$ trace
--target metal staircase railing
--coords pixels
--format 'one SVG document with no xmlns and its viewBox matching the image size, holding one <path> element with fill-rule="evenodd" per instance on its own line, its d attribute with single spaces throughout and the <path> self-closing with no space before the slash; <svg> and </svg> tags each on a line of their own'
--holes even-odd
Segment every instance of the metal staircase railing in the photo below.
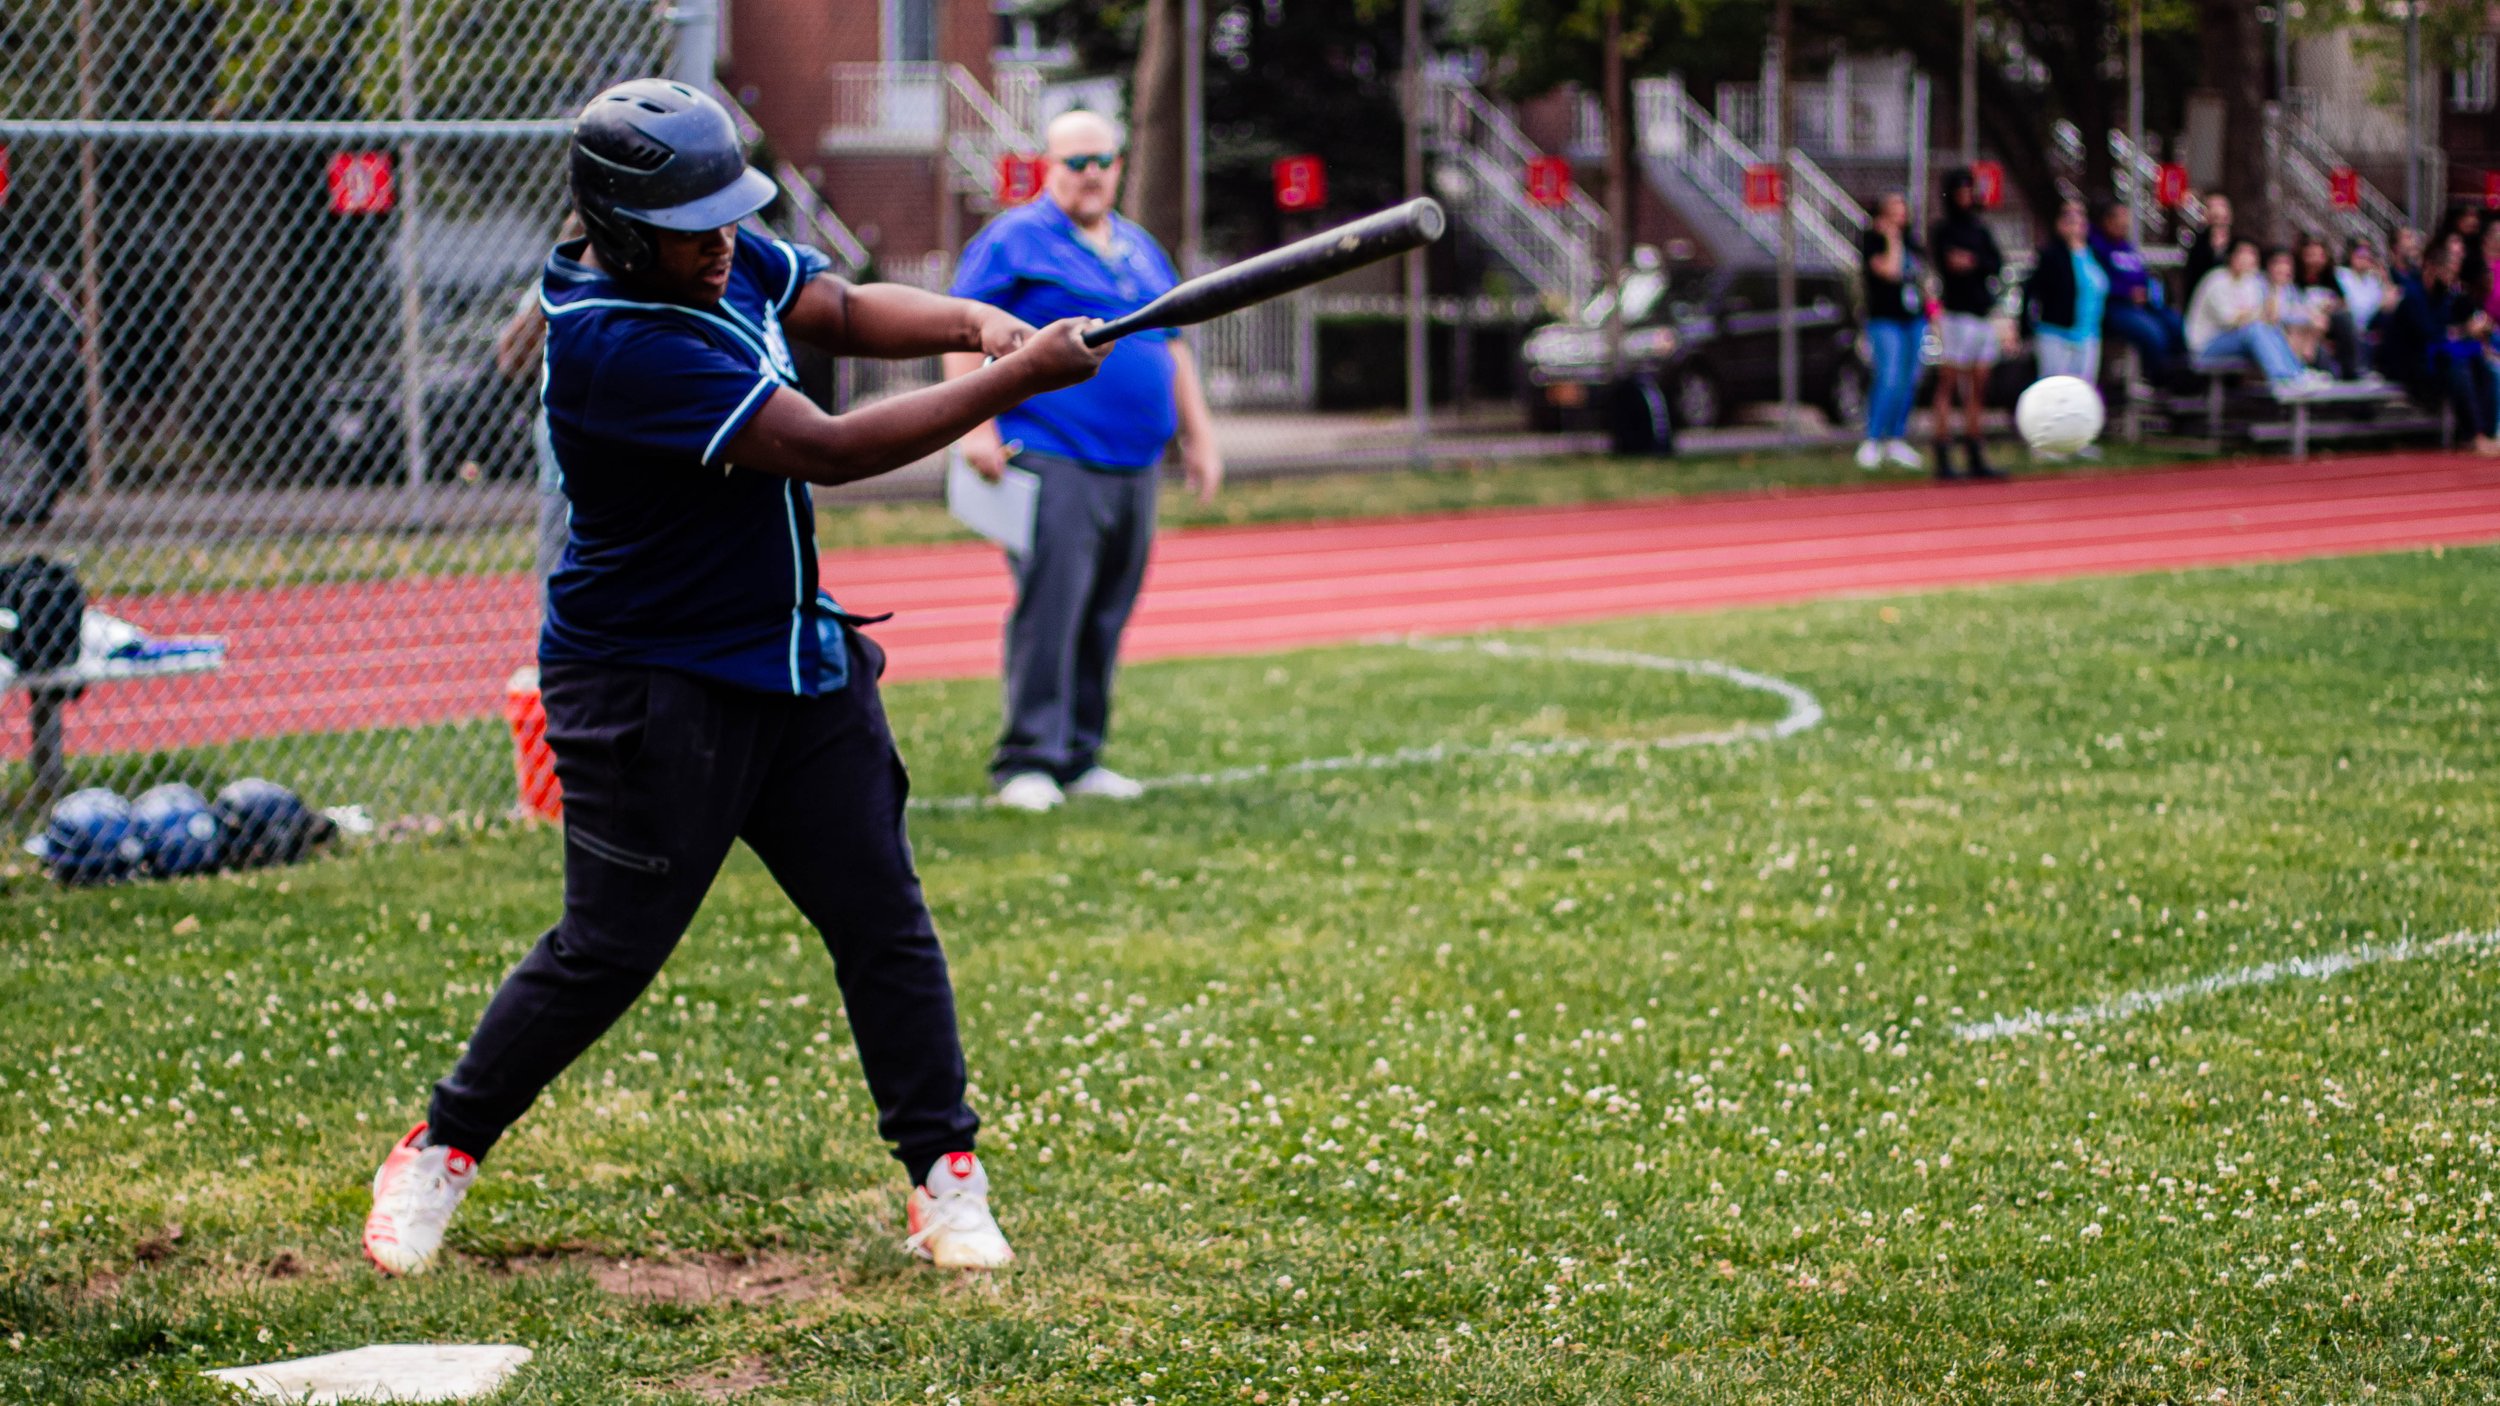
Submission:
<svg viewBox="0 0 2500 1406">
<path fill-rule="evenodd" d="M 1437 156 L 1463 174 L 1463 191 L 1454 202 L 1472 229 L 1533 284 L 1541 295 L 1575 309 L 1585 304 L 1597 287 L 1599 252 L 1606 221 L 1603 209 L 1575 188 L 1560 205 L 1538 205 L 1527 196 L 1528 162 L 1542 155 L 1511 119 L 1462 77 L 1441 71 L 1427 74 L 1424 139 Z"/>
<path fill-rule="evenodd" d="M 2150 193 L 2158 189 L 2160 163 L 2149 153 L 2136 149 L 2125 130 L 2112 128 L 2107 137 L 2112 163 L 2113 196 L 2122 203 L 2134 202 L 2143 222 L 2136 232 L 2135 242 L 2144 249 L 2167 248 L 2179 244 L 2187 233 L 2205 228 L 2203 200 L 2190 190 L 2177 208 L 2164 209 Z M 2146 192 L 2138 201 L 2137 191 Z"/>
<path fill-rule="evenodd" d="M 2367 180 L 2356 176 L 2358 206 L 2352 209 L 2337 209 L 2331 201 L 2330 181 L 2333 168 L 2352 165 L 2318 132 L 2312 117 L 2315 96 L 2293 92 L 2285 101 L 2268 105 L 2266 137 L 2269 160 L 2277 174 L 2279 200 L 2295 228 L 2305 231 L 2332 231 L 2346 239 L 2363 237 L 2381 241 L 2406 222 L 2403 211 Z"/>
<path fill-rule="evenodd" d="M 836 63 L 831 70 L 832 119 L 822 137 L 826 151 L 940 155 L 950 186 L 986 209 L 992 199 L 997 159 L 1007 154 L 1039 152 L 1041 143 L 960 64 L 928 62 Z"/>
<path fill-rule="evenodd" d="M 786 158 L 778 161 L 772 173 L 797 224 L 794 232 L 833 257 L 843 277 L 855 277 L 868 267 L 871 257 L 868 250 L 823 199 L 813 183 Z M 743 141 L 753 145 L 764 133 L 734 96 L 716 87 L 713 94 L 730 114 Z"/>
<path fill-rule="evenodd" d="M 1775 253 L 1779 243 L 1779 212 L 1748 208 L 1743 199 L 1746 171 L 1766 161 L 1691 97 L 1677 78 L 1641 80 L 1634 85 L 1635 122 L 1640 153 L 1673 163 L 1717 208 L 1768 253 Z M 1867 213 L 1809 157 L 1790 147 L 1791 200 L 1801 257 L 1845 270 L 1856 266 L 1858 232 L 1867 224 Z"/>
<path fill-rule="evenodd" d="M 1001 106 L 961 64 L 945 65 L 947 112 L 947 154 L 956 188 L 983 208 L 991 208 L 998 158 L 1012 154 L 1035 154 L 1043 151 L 1042 141 Z"/>
</svg>

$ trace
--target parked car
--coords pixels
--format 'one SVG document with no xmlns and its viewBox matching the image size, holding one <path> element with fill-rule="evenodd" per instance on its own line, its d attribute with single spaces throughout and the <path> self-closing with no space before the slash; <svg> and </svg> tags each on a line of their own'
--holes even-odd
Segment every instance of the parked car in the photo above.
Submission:
<svg viewBox="0 0 2500 1406">
<path fill-rule="evenodd" d="M 1584 426 L 1608 429 L 1622 451 L 1671 450 L 1671 443 L 1640 444 L 1640 436 L 1659 419 L 1642 408 L 1662 408 L 1669 432 L 1731 424 L 1738 406 L 1779 399 L 1779 318 L 1776 272 L 1766 267 L 1733 266 L 1672 277 L 1659 269 L 1635 268 L 1621 280 L 1623 315 L 1622 375 L 1609 375 L 1605 328 L 1616 291 L 1601 292 L 1577 317 L 1538 328 L 1522 345 L 1530 424 L 1546 432 Z M 1869 378 L 1845 280 L 1826 271 L 1797 274 L 1796 311 L 1800 398 L 1843 424 L 1862 418 Z"/>
<path fill-rule="evenodd" d="M 425 413 L 426 453 L 431 478 L 521 478 L 536 473 L 531 431 L 537 410 L 535 381 L 517 382 L 501 377 L 483 352 L 473 358 L 427 361 L 420 372 Z M 363 375 L 334 379 L 321 387 L 317 404 L 321 479 L 331 482 L 388 482 L 406 473 L 401 412 L 403 390 L 397 363 L 386 363 Z"/>
<path fill-rule="evenodd" d="M 85 475 L 87 464 L 87 418 L 81 360 L 82 326 L 73 301 L 51 274 L 24 268 L 0 268 L 0 401 L 0 525 L 40 524 L 48 519 L 58 498 Z"/>
</svg>

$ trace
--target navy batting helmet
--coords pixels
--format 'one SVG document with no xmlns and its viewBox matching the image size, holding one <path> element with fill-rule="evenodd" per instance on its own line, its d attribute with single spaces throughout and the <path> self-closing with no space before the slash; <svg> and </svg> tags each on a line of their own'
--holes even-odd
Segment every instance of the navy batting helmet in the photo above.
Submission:
<svg viewBox="0 0 2500 1406">
<path fill-rule="evenodd" d="M 215 868 L 221 860 L 222 825 L 205 797 L 195 788 L 183 783 L 165 783 L 142 792 L 131 804 L 132 831 L 144 845 L 146 869 L 160 876 L 199 872 Z"/>
<path fill-rule="evenodd" d="M 698 232 L 728 226 L 771 203 L 775 183 L 748 165 L 735 125 L 717 101 L 689 86 L 665 79 L 637 79 L 611 87 L 593 100 L 576 121 L 571 144 L 570 179 L 574 202 L 600 260 L 613 273 L 633 273 L 648 267 L 655 253 L 648 228 Z"/>
<path fill-rule="evenodd" d="M 295 862 L 310 847 L 331 837 L 337 829 L 332 821 L 308 807 L 294 791 L 262 778 L 245 778 L 231 783 L 218 793 L 213 809 L 222 831 L 227 862 L 242 868 Z"/>
<path fill-rule="evenodd" d="M 124 877 L 144 856 L 144 844 L 133 832 L 130 802 L 107 788 L 87 788 L 67 796 L 52 806 L 44 832 L 25 846 L 45 862 L 56 879 L 66 883 L 101 883 Z"/>
</svg>

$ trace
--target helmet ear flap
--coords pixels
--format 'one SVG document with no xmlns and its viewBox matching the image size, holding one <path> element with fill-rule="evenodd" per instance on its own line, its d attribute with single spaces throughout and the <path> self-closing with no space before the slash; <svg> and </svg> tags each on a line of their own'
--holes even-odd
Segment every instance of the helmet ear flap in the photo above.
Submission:
<svg viewBox="0 0 2500 1406">
<path fill-rule="evenodd" d="M 649 232 L 641 223 L 599 208 L 593 202 L 583 202 L 578 205 L 586 232 L 603 265 L 613 274 L 634 274 L 648 268 L 657 253 Z"/>
</svg>

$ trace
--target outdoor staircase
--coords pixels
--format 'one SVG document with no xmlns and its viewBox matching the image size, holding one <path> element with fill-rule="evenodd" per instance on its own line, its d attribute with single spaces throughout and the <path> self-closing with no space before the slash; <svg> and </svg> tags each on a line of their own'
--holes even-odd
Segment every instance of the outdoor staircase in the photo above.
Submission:
<svg viewBox="0 0 2500 1406">
<path fill-rule="evenodd" d="M 2277 174 L 2276 198 L 2286 227 L 2296 231 L 2329 233 L 2339 242 L 2360 238 L 2382 241 L 2407 222 L 2403 210 L 2365 179 L 2356 177 L 2359 198 L 2356 208 L 2336 209 L 2330 197 L 2331 171 L 2352 164 L 2327 141 L 2314 124 L 2311 95 L 2293 91 L 2281 102 L 2268 104 L 2266 138 L 2270 166 Z"/>
<path fill-rule="evenodd" d="M 950 187 L 981 213 L 994 213 L 998 159 L 1006 155 L 1040 153 L 1043 144 L 1029 121 L 1031 104 L 1010 91 L 994 97 L 962 64 L 931 62 L 841 63 L 832 66 L 833 120 L 821 138 L 824 151 L 843 154 L 939 156 Z"/>
<path fill-rule="evenodd" d="M 1744 201 L 1745 171 L 1768 160 L 1691 98 L 1679 78 L 1638 80 L 1633 93 L 1637 154 L 1647 179 L 1722 264 L 1763 264 L 1777 259 L 1780 240 L 1780 212 L 1747 208 Z M 1797 234 L 1796 257 L 1800 269 L 1846 271 L 1856 267 L 1858 234 L 1866 227 L 1867 213 L 1809 157 L 1791 148 L 1789 195 Z"/>
<path fill-rule="evenodd" d="M 1528 163 L 1542 155 L 1510 118 L 1461 75 L 1437 66 L 1426 74 L 1423 138 L 1442 171 L 1436 183 L 1462 221 L 1548 301 L 1573 310 L 1585 305 L 1600 284 L 1605 213 L 1575 186 L 1561 204 L 1541 205 L 1528 198 Z"/>
</svg>

